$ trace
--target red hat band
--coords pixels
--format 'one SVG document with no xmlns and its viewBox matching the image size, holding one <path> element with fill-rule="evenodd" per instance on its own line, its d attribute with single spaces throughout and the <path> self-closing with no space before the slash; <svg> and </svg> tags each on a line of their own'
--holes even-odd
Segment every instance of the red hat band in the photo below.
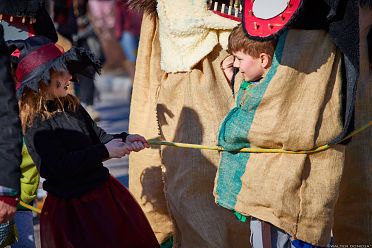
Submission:
<svg viewBox="0 0 372 248">
<path fill-rule="evenodd" d="M 301 3 L 301 0 L 281 0 L 274 3 L 269 0 L 245 0 L 243 3 L 243 24 L 246 31 L 249 36 L 253 37 L 262 38 L 266 38 L 273 37 L 277 33 L 287 26 L 287 25 L 292 19 L 294 15 L 300 7 Z"/>
<path fill-rule="evenodd" d="M 16 77 L 18 81 L 22 82 L 27 76 L 27 75 L 40 66 L 49 62 L 63 55 L 63 51 L 53 43 L 52 43 L 45 45 L 38 48 L 31 52 L 22 59 L 19 63 L 16 72 Z"/>
</svg>

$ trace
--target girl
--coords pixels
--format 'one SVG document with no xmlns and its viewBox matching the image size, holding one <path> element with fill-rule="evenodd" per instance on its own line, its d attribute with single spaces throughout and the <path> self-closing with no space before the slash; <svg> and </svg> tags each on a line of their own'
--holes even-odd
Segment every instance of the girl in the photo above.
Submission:
<svg viewBox="0 0 372 248">
<path fill-rule="evenodd" d="M 53 42 L 44 37 L 35 36 L 23 41 L 13 42 L 20 50 L 19 62 L 16 70 L 17 86 L 17 95 L 19 99 L 21 120 L 27 147 L 32 158 L 37 166 L 41 176 L 45 179 L 43 187 L 48 193 L 40 219 L 41 246 L 50 248 L 59 247 L 160 247 L 146 218 L 137 203 L 128 191 L 115 179 L 109 174 L 108 169 L 103 166 L 102 162 L 111 158 L 119 158 L 128 154 L 133 151 L 137 152 L 149 146 L 146 140 L 141 136 L 124 133 L 113 135 L 108 134 L 98 127 L 79 103 L 76 97 L 67 93 L 73 74 L 80 73 L 87 75 L 99 70 L 99 65 L 90 53 L 81 48 L 73 48 L 64 54 Z"/>
</svg>

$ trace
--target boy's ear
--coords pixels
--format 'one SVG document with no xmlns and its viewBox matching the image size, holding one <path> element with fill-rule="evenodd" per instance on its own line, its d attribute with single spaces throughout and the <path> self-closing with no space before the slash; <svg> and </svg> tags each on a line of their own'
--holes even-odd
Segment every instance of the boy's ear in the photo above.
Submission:
<svg viewBox="0 0 372 248">
<path fill-rule="evenodd" d="M 262 53 L 258 56 L 260 56 L 260 59 L 262 67 L 265 69 L 269 68 L 271 64 L 271 58 L 268 54 L 264 53 Z"/>
</svg>

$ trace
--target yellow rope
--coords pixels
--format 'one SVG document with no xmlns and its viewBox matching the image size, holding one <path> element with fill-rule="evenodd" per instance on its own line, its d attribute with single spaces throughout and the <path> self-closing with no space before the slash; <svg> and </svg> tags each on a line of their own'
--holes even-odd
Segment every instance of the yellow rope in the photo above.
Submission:
<svg viewBox="0 0 372 248">
<path fill-rule="evenodd" d="M 279 149 L 254 148 L 244 148 L 238 151 L 240 152 L 251 153 L 275 153 L 298 154 L 309 154 L 318 152 L 326 150 L 331 147 L 328 145 L 324 145 L 314 149 L 310 150 L 298 151 L 294 151 Z M 185 148 L 200 149 L 204 149 L 221 151 L 225 150 L 221 147 L 217 146 L 208 146 L 192 144 L 181 143 L 162 141 L 155 139 L 148 140 L 150 145 L 162 145 L 178 147 Z M 355 135 L 365 130 L 372 125 L 372 120 L 365 125 L 359 128 L 352 132 L 344 138 L 341 142 L 346 140 Z M 41 209 L 31 206 L 21 201 L 20 200 L 20 205 L 37 213 L 41 214 Z"/>
<path fill-rule="evenodd" d="M 39 214 L 41 214 L 41 209 L 37 208 L 34 207 L 27 204 L 22 201 L 20 201 L 19 204 L 24 207 L 35 212 Z"/>
<path fill-rule="evenodd" d="M 310 154 L 315 153 L 329 149 L 330 145 L 327 144 L 310 150 L 304 150 L 296 151 L 280 149 L 262 148 L 243 148 L 235 152 L 252 153 L 274 153 L 297 154 Z M 179 143 L 175 142 L 161 141 L 157 139 L 150 139 L 148 141 L 150 145 L 162 145 L 178 147 L 182 148 L 201 149 L 211 150 L 224 151 L 224 148 L 219 146 L 209 146 L 193 144 Z M 345 137 L 341 142 L 346 140 L 355 135 L 363 131 L 372 125 L 372 120 L 366 124 L 359 128 L 355 130 Z"/>
<path fill-rule="evenodd" d="M 352 137 L 353 136 L 354 136 L 359 133 L 360 133 L 365 130 L 371 126 L 372 126 L 372 121 L 371 119 L 368 123 L 357 129 L 352 132 L 344 138 L 341 142 L 342 142 Z"/>
</svg>

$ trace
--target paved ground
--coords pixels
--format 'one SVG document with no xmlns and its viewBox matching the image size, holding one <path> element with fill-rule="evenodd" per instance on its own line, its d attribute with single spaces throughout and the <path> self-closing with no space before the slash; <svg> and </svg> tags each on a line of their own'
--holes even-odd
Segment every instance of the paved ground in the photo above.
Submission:
<svg viewBox="0 0 372 248">
<path fill-rule="evenodd" d="M 96 110 L 101 114 L 101 119 L 98 123 L 98 125 L 109 133 L 119 133 L 124 131 L 128 131 L 128 125 L 130 104 L 131 88 L 131 84 L 128 78 L 120 76 L 106 75 L 102 75 L 97 79 L 96 84 L 98 91 L 100 92 L 99 99 L 96 103 Z M 128 158 L 125 157 L 120 159 L 112 159 L 104 163 L 105 166 L 109 168 L 111 174 L 126 186 L 128 186 Z M 38 218 L 34 218 L 34 222 L 36 247 L 40 247 Z"/>
<path fill-rule="evenodd" d="M 126 78 L 122 77 L 108 76 L 101 76 L 100 80 L 97 81 L 97 87 L 101 93 L 100 94 L 100 100 L 96 106 L 97 111 L 101 114 L 101 121 L 97 124 L 109 133 L 120 133 L 124 131 L 128 131 L 129 113 L 130 107 L 131 85 L 130 81 Z M 128 186 L 128 158 L 126 157 L 119 159 L 112 159 L 104 163 L 105 166 L 109 168 L 111 174 L 121 181 L 126 186 Z"/>
</svg>

